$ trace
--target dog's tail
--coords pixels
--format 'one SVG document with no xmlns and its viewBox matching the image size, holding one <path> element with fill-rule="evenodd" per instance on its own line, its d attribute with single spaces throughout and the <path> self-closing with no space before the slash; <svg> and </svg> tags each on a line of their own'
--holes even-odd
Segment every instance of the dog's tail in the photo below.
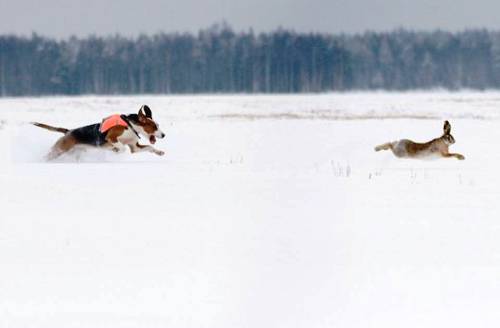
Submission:
<svg viewBox="0 0 500 328">
<path fill-rule="evenodd" d="M 58 132 L 65 134 L 69 132 L 70 130 L 65 128 L 57 127 L 50 126 L 42 123 L 35 122 L 31 122 L 31 124 L 35 125 L 35 126 L 49 130 L 49 131 Z"/>
</svg>

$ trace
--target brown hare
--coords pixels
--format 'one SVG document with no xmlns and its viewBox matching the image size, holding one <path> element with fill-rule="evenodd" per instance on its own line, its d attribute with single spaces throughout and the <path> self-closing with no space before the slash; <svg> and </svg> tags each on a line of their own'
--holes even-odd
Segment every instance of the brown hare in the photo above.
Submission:
<svg viewBox="0 0 500 328">
<path fill-rule="evenodd" d="M 403 139 L 398 141 L 386 143 L 375 147 L 375 151 L 386 150 L 392 150 L 392 151 L 396 157 L 405 158 L 419 158 L 435 156 L 444 157 L 454 157 L 460 160 L 465 160 L 464 156 L 458 153 L 449 153 L 449 146 L 455 143 L 455 139 L 451 134 L 451 126 L 449 122 L 445 120 L 444 125 L 444 134 L 440 137 L 425 143 L 417 143 L 407 139 Z"/>
</svg>

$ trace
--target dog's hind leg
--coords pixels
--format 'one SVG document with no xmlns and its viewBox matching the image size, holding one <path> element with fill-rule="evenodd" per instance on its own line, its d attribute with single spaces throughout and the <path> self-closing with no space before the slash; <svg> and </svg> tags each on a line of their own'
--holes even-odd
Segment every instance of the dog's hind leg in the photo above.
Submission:
<svg viewBox="0 0 500 328">
<path fill-rule="evenodd" d="M 56 159 L 66 152 L 66 151 L 63 150 L 59 148 L 54 145 L 49 153 L 45 156 L 45 160 L 48 161 L 52 161 Z"/>
<path fill-rule="evenodd" d="M 66 135 L 58 140 L 54 145 L 49 153 L 46 157 L 46 161 L 51 161 L 57 159 L 58 157 L 72 149 L 76 144 L 76 140 L 70 135 Z"/>
</svg>

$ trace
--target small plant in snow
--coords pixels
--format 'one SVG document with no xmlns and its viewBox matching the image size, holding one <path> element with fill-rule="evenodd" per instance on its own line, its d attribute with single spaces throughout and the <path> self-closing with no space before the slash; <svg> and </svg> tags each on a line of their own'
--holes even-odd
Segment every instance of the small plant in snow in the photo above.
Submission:
<svg viewBox="0 0 500 328">
<path fill-rule="evenodd" d="M 242 155 L 240 155 L 235 158 L 231 156 L 229 163 L 232 164 L 243 164 L 244 160 Z"/>
<path fill-rule="evenodd" d="M 351 174 L 351 168 L 349 164 L 342 164 L 332 160 L 331 159 L 330 164 L 332 171 L 332 173 L 337 177 L 349 177 Z"/>
</svg>

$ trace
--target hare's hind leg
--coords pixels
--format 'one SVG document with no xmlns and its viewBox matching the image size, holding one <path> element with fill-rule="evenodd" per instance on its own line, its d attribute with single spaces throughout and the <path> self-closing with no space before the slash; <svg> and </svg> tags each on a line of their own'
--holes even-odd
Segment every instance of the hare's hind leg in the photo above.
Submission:
<svg viewBox="0 0 500 328">
<path fill-rule="evenodd" d="M 379 145 L 375 147 L 375 151 L 387 150 L 391 149 L 392 151 L 393 147 L 393 143 L 389 142 L 381 145 Z"/>
</svg>

